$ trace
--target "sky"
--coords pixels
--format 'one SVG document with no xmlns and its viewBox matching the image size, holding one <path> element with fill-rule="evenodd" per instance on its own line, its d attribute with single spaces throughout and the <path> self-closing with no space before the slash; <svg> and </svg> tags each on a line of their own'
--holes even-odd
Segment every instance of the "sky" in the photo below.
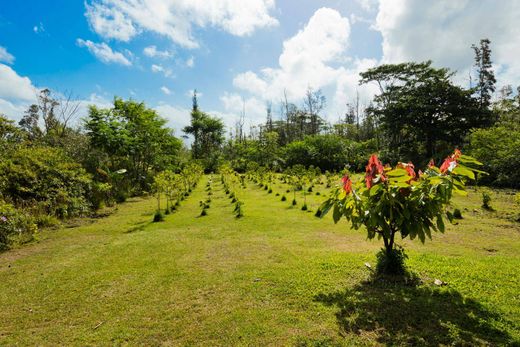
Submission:
<svg viewBox="0 0 520 347">
<path fill-rule="evenodd" d="M 72 93 L 82 104 L 80 117 L 85 115 L 89 104 L 108 108 L 115 96 L 144 102 L 167 120 L 178 136 L 182 135 L 181 128 L 189 123 L 192 90 L 198 90 L 200 109 L 221 118 L 230 129 L 245 109 L 246 127 L 266 121 L 266 103 L 273 103 L 274 117 L 278 117 L 278 104 L 285 93 L 290 101 L 301 106 L 306 89 L 322 90 L 328 101 L 322 117 L 335 122 L 346 110 L 346 104 L 359 95 L 362 103 L 368 103 L 377 90 L 375 85 L 358 86 L 359 73 L 379 64 L 431 60 L 436 67 L 447 67 L 455 71 L 454 82 L 468 87 L 474 57 L 470 46 L 483 38 L 491 39 L 492 56 L 499 87 L 507 84 L 520 85 L 520 0 L 440 0 L 434 1 L 412 0 L 89 0 L 12 1 L 1 0 L 0 13 L 0 112 L 15 120 L 20 119 L 27 107 L 35 101 L 38 90 L 48 88 L 58 95 Z"/>
</svg>

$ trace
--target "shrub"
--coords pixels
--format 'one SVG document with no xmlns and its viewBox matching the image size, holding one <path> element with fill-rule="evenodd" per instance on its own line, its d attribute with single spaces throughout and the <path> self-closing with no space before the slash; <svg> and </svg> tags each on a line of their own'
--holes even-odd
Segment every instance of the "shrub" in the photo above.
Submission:
<svg viewBox="0 0 520 347">
<path fill-rule="evenodd" d="M 482 190 L 482 208 L 487 209 L 485 210 L 493 211 L 493 207 L 491 205 L 492 198 L 491 191 L 490 191 L 486 189 L 484 190 Z"/>
<path fill-rule="evenodd" d="M 304 204 L 301 208 L 302 211 L 307 211 L 308 209 L 308 208 L 307 204 Z"/>
<path fill-rule="evenodd" d="M 164 216 L 162 212 L 158 210 L 159 211 L 156 211 L 154 215 L 153 222 L 159 222 L 164 221 Z"/>
<path fill-rule="evenodd" d="M 445 232 L 443 216 L 453 223 L 453 214 L 447 209 L 454 193 L 465 194 L 465 182 L 469 179 L 475 179 L 475 173 L 479 171 L 467 165 L 482 165 L 478 161 L 457 151 L 446 159 L 439 169 L 431 162 L 425 171 L 416 173 L 413 164 L 400 163 L 394 168 L 383 166 L 375 154 L 371 156 L 367 165 L 365 179 L 354 184 L 348 174 L 343 177 L 342 186 L 336 189 L 320 208 L 324 215 L 333 208 L 333 219 L 336 224 L 344 216 L 356 230 L 362 226 L 366 227 L 368 239 L 372 239 L 376 236 L 384 241 L 384 252 L 377 258 L 382 272 L 389 270 L 388 274 L 405 271 L 404 266 L 398 271 L 398 266 L 406 258 L 395 243 L 395 235 L 399 233 L 402 238 L 418 239 L 424 243 L 426 238 L 431 238 L 431 231 Z"/>
<path fill-rule="evenodd" d="M 281 201 L 286 201 L 287 199 L 285 195 L 284 194 L 281 198 Z"/>
<path fill-rule="evenodd" d="M 462 214 L 460 210 L 461 209 L 455 208 L 453 213 L 453 217 L 456 219 L 463 219 Z"/>
<path fill-rule="evenodd" d="M 90 204 L 86 196 L 91 196 L 92 182 L 91 177 L 81 166 L 70 159 L 59 149 L 47 147 L 19 147 L 8 159 L 0 160 L 0 189 L 4 197 L 14 202 L 24 202 L 24 206 L 38 205 L 47 214 L 61 218 L 72 217 L 84 214 L 90 210 Z"/>
<path fill-rule="evenodd" d="M 4 202 L 0 200 L 0 250 L 6 250 L 13 241 L 23 242 L 27 242 L 32 240 L 38 229 L 32 217 L 28 214 L 20 210 L 15 209 L 13 205 Z"/>
</svg>

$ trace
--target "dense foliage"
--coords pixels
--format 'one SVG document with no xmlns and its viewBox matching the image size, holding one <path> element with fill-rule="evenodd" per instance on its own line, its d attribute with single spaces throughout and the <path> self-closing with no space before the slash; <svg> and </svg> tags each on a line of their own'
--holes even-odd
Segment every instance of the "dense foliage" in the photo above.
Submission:
<svg viewBox="0 0 520 347">
<path fill-rule="evenodd" d="M 4 116 L 0 116 L 0 147 L 3 151 L 0 157 L 0 248 L 7 248 L 12 241 L 24 242 L 32 239 L 38 227 L 56 224 L 62 219 L 86 215 L 101 207 L 125 200 L 127 196 L 150 191 L 154 176 L 159 171 L 167 169 L 179 171 L 183 164 L 180 154 L 182 143 L 166 126 L 166 121 L 142 103 L 115 98 L 113 108 L 101 109 L 92 106 L 83 127 L 72 128 L 71 123 L 79 106 L 70 99 L 55 99 L 50 91 L 46 89 L 40 93 L 37 104 L 31 105 L 18 125 Z"/>
</svg>

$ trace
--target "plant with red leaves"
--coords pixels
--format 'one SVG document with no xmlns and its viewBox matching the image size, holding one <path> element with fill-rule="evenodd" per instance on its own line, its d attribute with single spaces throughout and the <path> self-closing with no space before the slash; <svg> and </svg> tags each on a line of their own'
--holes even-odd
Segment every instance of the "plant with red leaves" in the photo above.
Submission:
<svg viewBox="0 0 520 347">
<path fill-rule="evenodd" d="M 343 217 L 350 221 L 353 228 L 357 229 L 364 225 L 366 227 L 369 239 L 376 237 L 383 239 L 385 246 L 383 250 L 389 258 L 395 257 L 395 235 L 400 234 L 403 239 L 407 237 L 413 239 L 417 237 L 424 243 L 427 237 L 431 239 L 431 231 L 437 231 L 444 232 L 445 228 L 443 217 L 447 217 L 449 221 L 453 222 L 453 216 L 448 209 L 453 193 L 465 194 L 465 184 L 467 180 L 475 179 L 475 172 L 481 172 L 473 167 L 482 165 L 473 158 L 463 155 L 458 149 L 446 159 L 439 169 L 431 160 L 424 172 L 416 173 L 414 163 L 400 163 L 394 168 L 383 165 L 375 154 L 370 156 L 363 181 L 353 182 L 348 174 L 342 178 L 342 186 L 333 192 L 328 200 L 324 202 L 320 208 L 322 217 L 332 209 L 334 222 L 338 222 Z"/>
</svg>

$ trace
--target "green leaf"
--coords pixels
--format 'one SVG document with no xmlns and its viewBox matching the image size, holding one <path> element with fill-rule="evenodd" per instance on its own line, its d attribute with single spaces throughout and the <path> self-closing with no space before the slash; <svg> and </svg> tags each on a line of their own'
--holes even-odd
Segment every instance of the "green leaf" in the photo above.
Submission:
<svg viewBox="0 0 520 347">
<path fill-rule="evenodd" d="M 446 232 L 445 231 L 445 225 L 442 216 L 438 216 L 436 222 L 438 230 L 442 233 Z"/>
<path fill-rule="evenodd" d="M 334 223 L 337 223 L 340 219 L 342 214 L 341 213 L 340 207 L 338 203 L 335 203 L 334 206 L 333 213 L 333 217 Z"/>
<path fill-rule="evenodd" d="M 401 168 L 398 168 L 388 171 L 385 173 L 387 177 L 391 178 L 395 178 L 404 176 L 408 177 L 408 172 L 405 170 Z"/>
<path fill-rule="evenodd" d="M 371 187 L 369 192 L 370 194 L 370 196 L 372 196 L 376 195 L 381 191 L 382 187 L 380 184 L 377 184 Z"/>
<path fill-rule="evenodd" d="M 470 156 L 466 155 L 462 155 L 459 157 L 459 161 L 462 163 L 472 164 L 479 165 L 483 165 L 483 164 L 474 158 Z"/>
<path fill-rule="evenodd" d="M 462 165 L 458 165 L 458 166 L 454 168 L 452 172 L 453 174 L 463 176 L 469 178 L 473 180 L 475 179 L 475 175 L 473 171 L 466 167 Z"/>
</svg>

